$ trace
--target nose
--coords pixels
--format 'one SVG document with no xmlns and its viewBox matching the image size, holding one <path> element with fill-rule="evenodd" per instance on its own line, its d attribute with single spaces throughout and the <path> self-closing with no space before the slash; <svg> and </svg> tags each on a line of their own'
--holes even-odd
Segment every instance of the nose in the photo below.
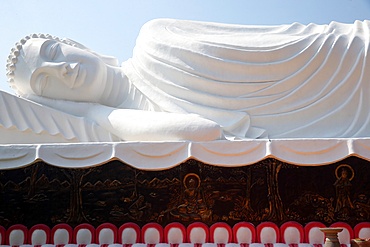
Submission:
<svg viewBox="0 0 370 247">
<path fill-rule="evenodd" d="M 72 78 L 76 71 L 78 71 L 79 65 L 79 63 L 78 63 L 58 62 L 60 63 L 49 63 L 43 68 L 49 70 L 48 73 L 53 75 L 63 81 L 63 83 L 67 85 L 68 87 L 72 87 L 73 82 L 73 78 Z"/>
<path fill-rule="evenodd" d="M 73 63 L 61 62 L 59 63 L 47 63 L 45 67 L 48 67 L 56 72 L 59 72 L 61 76 L 62 75 L 65 75 L 73 71 L 78 65 L 78 63 Z"/>
<path fill-rule="evenodd" d="M 67 63 L 65 69 L 66 67 L 66 74 L 68 74 L 75 71 L 79 65 L 78 63 Z"/>
<path fill-rule="evenodd" d="M 64 79 L 65 75 L 67 74 L 67 70 L 68 64 L 65 62 L 61 62 L 57 63 L 47 63 L 41 68 L 50 75 L 54 76 L 60 79 Z"/>
</svg>

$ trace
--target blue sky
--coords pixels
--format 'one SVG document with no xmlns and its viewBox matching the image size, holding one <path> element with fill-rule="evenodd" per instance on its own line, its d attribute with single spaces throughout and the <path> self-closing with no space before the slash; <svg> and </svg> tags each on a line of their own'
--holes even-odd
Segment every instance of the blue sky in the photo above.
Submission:
<svg viewBox="0 0 370 247">
<path fill-rule="evenodd" d="M 293 22 L 326 24 L 333 21 L 352 23 L 356 20 L 370 19 L 370 0 L 252 0 L 188 0 L 184 1 L 170 0 L 99 0 L 65 0 L 61 1 L 47 0 L 1 0 L 0 5 L 0 69 L 0 90 L 11 91 L 6 82 L 5 69 L 6 59 L 12 46 L 23 37 L 31 33 L 48 33 L 61 37 L 69 37 L 100 53 L 116 56 L 122 62 L 131 56 L 137 34 L 144 23 L 155 18 L 170 18 L 196 20 L 239 24 L 268 25 L 288 24 Z"/>
</svg>

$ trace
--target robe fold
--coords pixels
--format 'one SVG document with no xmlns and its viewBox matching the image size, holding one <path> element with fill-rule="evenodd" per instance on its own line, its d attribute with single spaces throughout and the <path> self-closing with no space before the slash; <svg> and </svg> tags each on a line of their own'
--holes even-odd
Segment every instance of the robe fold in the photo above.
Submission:
<svg viewBox="0 0 370 247">
<path fill-rule="evenodd" d="M 290 25 L 270 26 L 248 26 L 165 19 L 157 19 L 149 22 L 142 27 L 131 59 L 123 63 L 122 67 L 131 84 L 146 97 L 156 111 L 187 113 L 195 113 L 221 124 L 227 135 L 243 138 L 309 138 L 354 137 L 370 136 L 369 92 L 370 88 L 369 33 L 370 21 L 357 21 L 353 24 L 345 24 L 334 22 L 324 25 L 294 23 Z"/>
</svg>

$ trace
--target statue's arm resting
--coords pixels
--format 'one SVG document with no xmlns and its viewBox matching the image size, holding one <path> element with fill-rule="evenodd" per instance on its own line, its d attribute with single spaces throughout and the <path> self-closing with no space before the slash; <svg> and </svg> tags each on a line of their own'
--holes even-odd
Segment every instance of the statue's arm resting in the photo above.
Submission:
<svg viewBox="0 0 370 247">
<path fill-rule="evenodd" d="M 183 114 L 160 112 L 154 112 L 129 109 L 118 109 L 100 105 L 96 105 L 88 110 L 86 117 L 94 121 L 113 134 L 126 141 L 152 141 L 175 140 L 208 141 L 222 138 L 222 129 L 218 124 L 210 120 L 205 119 L 195 114 Z"/>
<path fill-rule="evenodd" d="M 42 105 L 50 107 L 79 117 L 83 117 L 96 123 L 109 132 L 126 141 L 153 141 L 176 140 L 207 141 L 221 139 L 223 136 L 221 127 L 217 123 L 194 114 L 182 114 L 162 112 L 154 112 L 130 109 L 119 109 L 97 104 L 90 103 L 55 100 L 37 96 L 33 96 L 28 98 Z"/>
</svg>

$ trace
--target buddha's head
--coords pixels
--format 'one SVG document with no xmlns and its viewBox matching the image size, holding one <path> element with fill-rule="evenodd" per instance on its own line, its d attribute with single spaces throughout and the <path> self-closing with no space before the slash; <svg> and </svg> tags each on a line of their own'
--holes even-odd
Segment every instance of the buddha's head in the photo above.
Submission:
<svg viewBox="0 0 370 247">
<path fill-rule="evenodd" d="M 107 78 L 107 65 L 101 56 L 91 51 L 79 43 L 66 39 L 62 39 L 48 35 L 37 35 L 33 34 L 24 38 L 12 49 L 7 62 L 7 74 L 9 83 L 18 95 L 25 97 L 28 95 L 36 95 L 56 99 L 79 101 L 98 102 L 103 92 Z"/>
</svg>

